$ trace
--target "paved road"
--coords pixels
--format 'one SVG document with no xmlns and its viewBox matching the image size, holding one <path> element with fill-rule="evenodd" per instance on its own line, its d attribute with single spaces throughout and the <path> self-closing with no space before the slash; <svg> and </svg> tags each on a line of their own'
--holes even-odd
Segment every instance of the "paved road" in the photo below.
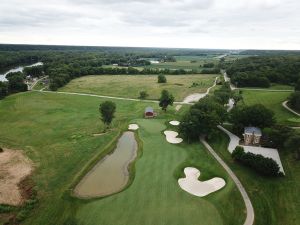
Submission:
<svg viewBox="0 0 300 225">
<path fill-rule="evenodd" d="M 253 225 L 254 221 L 254 210 L 252 204 L 246 191 L 242 184 L 237 177 L 233 172 L 228 166 L 218 155 L 211 147 L 203 138 L 200 138 L 201 143 L 202 143 L 213 156 L 221 165 L 227 172 L 231 178 L 232 178 L 240 192 L 244 201 L 246 208 L 246 212 L 247 214 L 245 222 L 244 220 L 244 225 Z"/>
<path fill-rule="evenodd" d="M 289 101 L 284 101 L 282 104 L 282 106 L 294 114 L 298 116 L 300 116 L 300 113 L 299 113 L 295 111 L 289 107 L 288 108 L 287 102 Z"/>
</svg>

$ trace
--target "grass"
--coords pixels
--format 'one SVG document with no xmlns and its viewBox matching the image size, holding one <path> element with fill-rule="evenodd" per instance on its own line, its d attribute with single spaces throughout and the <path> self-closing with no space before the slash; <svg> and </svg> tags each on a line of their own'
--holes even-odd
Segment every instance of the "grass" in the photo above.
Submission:
<svg viewBox="0 0 300 225">
<path fill-rule="evenodd" d="M 141 119 L 146 103 L 116 100 L 117 112 L 111 131 L 105 135 L 96 137 L 91 134 L 102 132 L 103 126 L 99 118 L 98 105 L 105 99 L 83 96 L 73 96 L 51 93 L 28 92 L 9 96 L 0 102 L 0 145 L 8 148 L 23 149 L 35 164 L 35 170 L 32 177 L 36 185 L 39 202 L 24 223 L 32 225 L 47 224 L 70 224 L 75 221 L 85 224 L 112 224 L 116 225 L 155 224 L 178 224 L 182 225 L 205 224 L 239 224 L 245 219 L 243 203 L 239 193 L 225 172 L 204 149 L 200 144 L 188 145 L 183 144 L 179 146 L 168 144 L 160 132 L 165 128 L 163 119 L 147 120 Z M 68 195 L 70 187 L 90 162 L 104 151 L 112 140 L 119 135 L 119 131 L 125 128 L 130 121 L 138 122 L 141 127 L 139 135 L 143 145 L 143 155 L 135 162 L 135 177 L 131 185 L 121 193 L 106 198 L 87 201 L 72 198 Z M 208 179 L 215 176 L 221 176 L 228 182 L 224 189 L 205 198 L 198 198 L 190 195 L 179 188 L 176 180 L 183 175 L 182 170 L 186 165 L 198 167 L 202 172 L 201 179 Z M 170 108 L 167 114 L 161 113 L 157 108 L 157 104 L 151 104 L 159 113 L 161 118 L 176 119 L 177 115 L 174 115 L 174 108 Z"/>
<path fill-rule="evenodd" d="M 48 93 L 29 92 L 9 96 L 0 102 L 0 146 L 16 149 L 23 149 L 27 155 L 34 161 L 36 168 L 33 175 L 33 179 L 37 187 L 39 203 L 33 214 L 29 219 L 24 222 L 27 224 L 62 224 L 61 220 L 73 210 L 72 205 L 67 201 L 63 199 L 64 192 L 68 189 L 74 178 L 78 173 L 95 155 L 99 154 L 111 140 L 118 135 L 120 129 L 127 125 L 128 121 L 134 118 L 142 117 L 144 109 L 148 104 L 132 102 L 126 101 L 115 101 L 117 105 L 117 111 L 116 118 L 113 124 L 114 130 L 107 134 L 100 137 L 95 137 L 91 134 L 102 132 L 103 126 L 100 121 L 98 109 L 100 102 L 105 99 L 80 96 L 71 96 Z M 157 109 L 157 104 L 149 104 Z"/>
<path fill-rule="evenodd" d="M 281 124 L 292 126 L 299 126 L 300 124 L 299 122 L 297 122 L 298 118 L 297 116 L 290 112 L 282 106 L 282 103 L 289 97 L 290 93 L 288 92 L 275 92 L 247 90 L 242 90 L 244 102 L 246 105 L 261 104 L 262 104 L 274 112 L 276 117 L 277 121 Z"/>
<path fill-rule="evenodd" d="M 227 150 L 229 140 L 228 136 L 220 132 L 210 143 L 217 152 L 233 170 L 241 181 L 250 197 L 252 203 L 255 211 L 255 225 L 263 225 L 267 224 L 278 225 L 286 224 L 291 225 L 296 225 L 300 224 L 300 215 L 299 210 L 300 204 L 300 200 L 299 196 L 300 192 L 300 182 L 299 178 L 300 174 L 300 166 L 299 162 L 295 160 L 292 153 L 288 152 L 280 152 L 281 161 L 282 161 L 286 176 L 282 178 L 269 178 L 263 177 L 241 165 L 233 162 L 230 154 Z"/>
<path fill-rule="evenodd" d="M 135 168 L 136 173 L 132 184 L 129 188 L 118 194 L 100 200 L 96 200 L 79 207 L 76 217 L 79 223 L 88 224 L 141 225 L 154 224 L 158 225 L 167 224 L 177 225 L 210 224 L 241 224 L 245 218 L 243 202 L 239 193 L 233 183 L 228 177 L 226 173 L 199 143 L 188 145 L 184 144 L 178 145 L 174 145 L 167 143 L 162 133 L 165 128 L 164 124 L 164 120 L 151 120 L 139 119 L 134 121 L 140 125 L 139 135 L 143 145 L 143 154 L 141 158 L 136 161 Z M 223 177 L 227 182 L 226 187 L 220 191 L 203 198 L 194 197 L 180 189 L 177 183 L 177 179 L 184 176 L 182 170 L 187 166 L 195 166 L 201 170 L 202 174 L 201 179 L 205 180 L 217 176 Z"/>
<path fill-rule="evenodd" d="M 113 75 L 115 76 L 107 75 L 100 75 L 96 76 L 87 76 L 72 80 L 72 81 L 62 88 L 59 91 L 75 92 L 88 93 L 120 97 L 137 98 L 139 97 L 139 92 L 145 90 L 149 95 L 148 99 L 158 99 L 162 90 L 165 89 L 170 91 L 174 96 L 176 101 L 181 101 L 189 94 L 197 92 L 205 92 L 208 87 L 212 86 L 214 80 L 217 75 L 166 75 L 167 83 L 163 84 L 157 83 L 157 75 Z M 200 84 L 195 87 L 190 87 L 194 82 Z"/>
</svg>

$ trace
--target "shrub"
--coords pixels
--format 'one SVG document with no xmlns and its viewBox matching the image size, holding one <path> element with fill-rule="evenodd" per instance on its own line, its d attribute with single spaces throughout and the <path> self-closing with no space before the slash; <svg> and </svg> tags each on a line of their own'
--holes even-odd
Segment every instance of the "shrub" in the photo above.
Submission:
<svg viewBox="0 0 300 225">
<path fill-rule="evenodd" d="M 257 155 L 249 152 L 245 153 L 243 148 L 239 146 L 233 151 L 232 155 L 233 159 L 248 167 L 252 168 L 254 170 L 258 173 L 265 176 L 273 176 L 271 177 L 280 176 L 281 172 L 279 171 L 279 167 L 277 163 L 277 162 L 270 158 L 266 158 L 261 155 Z"/>
<path fill-rule="evenodd" d="M 141 99 L 145 99 L 149 96 L 147 92 L 145 91 L 141 91 L 140 94 L 139 98 Z"/>
<path fill-rule="evenodd" d="M 159 75 L 158 76 L 158 83 L 166 83 L 167 81 L 166 77 L 162 74 L 161 74 Z"/>
<path fill-rule="evenodd" d="M 243 147 L 239 146 L 238 145 L 232 153 L 232 157 L 234 160 L 238 160 L 243 156 L 241 155 L 245 154 L 244 149 Z"/>
</svg>

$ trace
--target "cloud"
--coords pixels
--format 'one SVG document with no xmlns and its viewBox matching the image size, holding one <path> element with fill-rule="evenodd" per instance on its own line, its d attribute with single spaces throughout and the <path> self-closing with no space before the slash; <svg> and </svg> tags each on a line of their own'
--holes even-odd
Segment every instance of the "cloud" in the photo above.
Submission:
<svg viewBox="0 0 300 225">
<path fill-rule="evenodd" d="M 11 0 L 0 2 L 0 42 L 5 43 L 75 44 L 82 45 L 118 45 L 182 47 L 199 47 L 246 48 L 256 46 L 260 48 L 267 46 L 271 48 L 300 48 L 300 43 L 296 40 L 300 39 L 300 30 L 297 25 L 300 21 L 298 14 L 300 7 L 300 3 L 296 0 L 173 0 L 52 0 L 45 1 L 28 0 Z"/>
</svg>

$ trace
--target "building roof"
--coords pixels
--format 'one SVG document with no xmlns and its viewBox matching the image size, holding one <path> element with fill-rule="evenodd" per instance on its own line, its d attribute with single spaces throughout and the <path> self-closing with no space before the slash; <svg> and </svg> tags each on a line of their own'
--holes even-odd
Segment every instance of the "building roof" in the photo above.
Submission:
<svg viewBox="0 0 300 225">
<path fill-rule="evenodd" d="M 146 107 L 145 112 L 146 113 L 150 112 L 151 113 L 155 112 L 154 111 L 152 107 Z"/>
<path fill-rule="evenodd" d="M 253 134 L 261 136 L 262 134 L 261 129 L 256 127 L 245 127 L 244 129 L 244 133 L 247 134 Z"/>
</svg>

